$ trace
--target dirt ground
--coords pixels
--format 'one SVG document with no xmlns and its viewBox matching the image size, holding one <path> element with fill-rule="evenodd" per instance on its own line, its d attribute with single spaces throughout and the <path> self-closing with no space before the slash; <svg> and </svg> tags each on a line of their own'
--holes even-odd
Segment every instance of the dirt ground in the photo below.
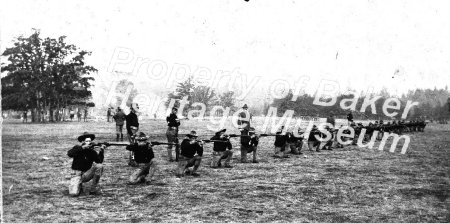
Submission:
<svg viewBox="0 0 450 223">
<path fill-rule="evenodd" d="M 303 150 L 305 155 L 282 159 L 272 158 L 274 137 L 262 138 L 259 148 L 259 164 L 242 164 L 236 159 L 239 155 L 238 140 L 232 139 L 235 152 L 232 169 L 212 169 L 208 167 L 212 149 L 210 144 L 205 147 L 205 157 L 199 170 L 200 177 L 187 177 L 180 179 L 175 177 L 175 163 L 166 162 L 166 148 L 161 146 L 154 147 L 158 169 L 153 179 L 144 185 L 126 185 L 127 179 L 134 168 L 127 166 L 127 153 L 123 147 L 108 147 L 105 155 L 104 174 L 100 182 L 103 192 L 100 196 L 86 195 L 75 198 L 69 196 L 67 187 L 70 177 L 70 160 L 66 152 L 77 143 L 76 137 L 85 130 L 97 133 L 97 141 L 112 141 L 114 128 L 112 123 L 101 122 L 44 124 L 23 124 L 19 122 L 4 121 L 2 135 L 2 164 L 3 218 L 5 222 L 143 222 L 170 221 L 179 222 L 194 221 L 217 222 L 265 222 L 269 221 L 308 222 L 450 222 L 450 125 L 429 124 L 423 133 L 409 133 L 411 142 L 406 154 L 400 154 L 400 145 L 395 153 L 378 150 L 378 143 L 371 149 L 348 146 L 342 149 L 317 153 Z M 148 120 L 141 124 L 141 130 L 152 135 L 152 141 L 166 140 L 164 120 Z M 201 134 L 212 134 L 206 128 L 206 122 L 184 121 L 182 133 L 194 128 Z M 238 133 L 235 129 L 230 132 Z"/>
</svg>

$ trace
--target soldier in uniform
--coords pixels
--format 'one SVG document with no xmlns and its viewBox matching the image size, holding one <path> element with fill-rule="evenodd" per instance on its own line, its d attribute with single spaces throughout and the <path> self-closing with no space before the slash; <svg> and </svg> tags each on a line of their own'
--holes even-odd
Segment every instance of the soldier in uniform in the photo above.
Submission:
<svg viewBox="0 0 450 223">
<path fill-rule="evenodd" d="M 319 139 L 321 139 L 321 134 L 316 125 L 313 125 L 313 127 L 309 134 L 308 139 L 308 145 L 309 151 L 313 151 L 315 147 L 316 151 L 316 152 L 320 152 L 320 147 L 321 143 Z"/>
<path fill-rule="evenodd" d="M 301 151 L 303 145 L 303 141 L 304 137 L 303 136 L 299 136 L 297 137 L 292 133 L 287 133 L 289 134 L 287 142 L 290 148 L 290 153 L 295 155 L 299 155 L 303 154 Z M 298 130 L 298 135 L 301 135 L 302 133 L 300 127 Z"/>
<path fill-rule="evenodd" d="M 130 114 L 126 115 L 126 126 L 129 142 L 130 140 L 130 144 L 134 143 L 135 134 L 136 134 L 139 128 L 139 124 L 138 119 L 136 112 L 136 111 L 132 106 L 131 109 Z M 136 163 L 133 156 L 133 152 L 131 150 L 129 156 L 129 161 L 128 165 L 132 166 L 136 166 Z M 136 104 L 137 109 L 139 109 L 138 105 Z"/>
<path fill-rule="evenodd" d="M 347 116 L 347 118 L 349 125 L 353 122 L 353 115 L 351 111 Z"/>
<path fill-rule="evenodd" d="M 223 129 L 219 131 L 215 133 L 215 134 L 211 139 L 211 140 L 220 141 L 222 142 L 214 142 L 213 149 L 213 158 L 211 163 L 211 167 L 214 168 L 221 167 L 221 160 L 225 159 L 224 167 L 229 168 L 233 168 L 230 164 L 233 154 L 232 149 L 232 145 L 230 142 L 228 135 L 225 134 L 226 130 L 227 129 Z"/>
<path fill-rule="evenodd" d="M 114 121 L 115 119 L 116 125 L 116 141 L 119 141 L 119 136 L 120 138 L 120 140 L 123 141 L 123 127 L 126 117 L 126 116 L 123 112 L 120 107 L 117 108 L 117 112 L 113 117 Z"/>
<path fill-rule="evenodd" d="M 103 170 L 104 150 L 107 146 L 103 145 L 94 148 L 93 141 L 96 135 L 85 132 L 80 136 L 79 135 L 78 140 L 81 144 L 73 147 L 67 154 L 70 158 L 73 158 L 72 167 L 73 172 L 69 187 L 69 194 L 73 196 L 78 196 L 83 189 L 81 184 L 83 183 L 91 181 L 92 185 L 89 191 L 84 191 L 92 194 L 96 194 L 100 193 L 100 189 L 98 185 L 101 175 L 102 177 Z"/>
<path fill-rule="evenodd" d="M 259 138 L 255 133 L 255 128 L 251 127 L 247 130 L 242 131 L 241 142 L 241 162 L 243 163 L 247 163 L 247 154 L 249 153 L 253 153 L 253 158 L 252 162 L 254 163 L 258 163 L 256 156 L 257 151 L 257 147 L 259 143 Z"/>
<path fill-rule="evenodd" d="M 200 165 L 202 159 L 203 151 L 203 143 L 197 140 L 198 135 L 197 135 L 196 131 L 191 131 L 187 136 L 187 138 L 182 141 L 180 149 L 181 149 L 178 163 L 177 174 L 178 177 L 182 177 L 186 174 L 194 176 L 200 176 L 196 172 Z M 191 171 L 190 167 L 194 167 Z"/>
<path fill-rule="evenodd" d="M 176 143 L 175 149 L 175 153 L 176 157 L 175 156 L 175 161 L 179 161 L 179 156 L 180 150 L 179 152 L 178 137 L 178 130 L 180 125 L 180 121 L 176 114 L 178 110 L 176 107 L 173 107 L 171 113 L 166 119 L 168 126 L 166 133 L 167 138 L 169 143 Z M 173 162 L 174 161 L 172 155 L 172 145 L 168 145 L 167 147 L 167 151 L 169 162 Z"/>
<path fill-rule="evenodd" d="M 247 130 L 251 127 L 250 124 L 251 118 L 251 114 L 249 113 L 247 104 L 244 104 L 243 108 L 242 106 L 243 111 L 239 113 L 238 123 L 238 127 L 241 132 L 245 129 L 247 129 Z"/>
<path fill-rule="evenodd" d="M 147 141 L 147 137 L 144 132 L 140 132 L 135 139 L 137 142 L 134 143 L 127 146 L 126 149 L 134 153 L 134 157 L 137 164 L 136 167 L 138 167 L 132 174 L 129 179 L 130 184 L 144 183 L 147 182 L 145 178 L 149 175 L 150 180 L 154 174 L 156 170 L 156 162 L 152 160 L 154 157 L 154 153 L 151 144 Z"/>
<path fill-rule="evenodd" d="M 277 158 L 289 158 L 287 147 L 289 146 L 287 142 L 292 135 L 287 133 L 283 135 L 282 134 L 284 127 L 285 126 L 281 126 L 281 128 L 276 132 L 277 136 L 275 136 L 274 149 L 274 157 Z"/>
</svg>

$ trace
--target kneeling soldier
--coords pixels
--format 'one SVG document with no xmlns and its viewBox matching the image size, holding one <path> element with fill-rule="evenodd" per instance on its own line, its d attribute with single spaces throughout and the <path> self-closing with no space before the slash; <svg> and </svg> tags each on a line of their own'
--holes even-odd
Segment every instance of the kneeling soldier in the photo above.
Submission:
<svg viewBox="0 0 450 223">
<path fill-rule="evenodd" d="M 279 158 L 289 158 L 288 154 L 287 156 L 288 151 L 286 147 L 290 146 L 287 143 L 288 140 L 291 135 L 289 134 L 282 135 L 282 134 L 284 127 L 283 125 L 277 132 L 277 136 L 275 138 L 274 147 L 275 145 L 274 157 Z"/>
<path fill-rule="evenodd" d="M 137 164 L 138 169 L 136 169 L 130 177 L 129 182 L 130 184 L 145 183 L 145 178 L 149 175 L 150 180 L 154 174 L 156 170 L 156 162 L 152 160 L 154 157 L 154 153 L 151 144 L 147 141 L 147 137 L 144 132 L 140 132 L 138 136 L 135 139 L 137 142 L 127 146 L 126 149 L 134 153 L 134 158 Z"/>
<path fill-rule="evenodd" d="M 198 135 L 195 131 L 191 131 L 190 134 L 187 134 L 187 138 L 183 140 L 180 146 L 181 148 L 180 157 L 178 162 L 177 177 L 183 177 L 184 173 L 189 174 L 195 176 L 200 176 L 196 172 L 200 165 L 203 153 L 203 143 L 197 140 Z M 190 172 L 189 167 L 193 167 L 193 168 Z"/>
<path fill-rule="evenodd" d="M 82 183 L 88 182 L 92 180 L 92 185 L 89 191 L 84 191 L 92 194 L 96 194 L 100 192 L 100 189 L 98 188 L 98 184 L 103 171 L 103 167 L 102 165 L 104 158 L 104 151 L 105 145 L 98 146 L 94 149 L 94 145 L 92 141 L 95 139 L 95 135 L 86 132 L 79 136 L 77 141 L 81 142 L 81 145 L 75 145 L 72 149 L 68 151 L 68 156 L 73 158 L 72 166 L 73 172 L 73 176 L 71 179 L 69 187 L 69 194 L 73 196 L 79 196 L 82 190 Z M 98 153 L 95 149 L 99 148 Z"/>
<path fill-rule="evenodd" d="M 215 133 L 215 136 L 212 137 L 211 140 L 220 141 L 222 142 L 214 142 L 214 147 L 213 158 L 211 163 L 211 167 L 214 168 L 221 167 L 221 161 L 222 159 L 226 159 L 225 161 L 225 165 L 223 165 L 227 168 L 231 168 L 233 167 L 229 164 L 232 158 L 233 152 L 231 151 L 232 147 L 232 145 L 229 140 L 229 137 L 225 134 L 226 130 L 227 129 L 223 129 L 220 131 Z"/>
<path fill-rule="evenodd" d="M 313 151 L 315 147 L 316 148 L 316 152 L 320 152 L 320 147 L 321 143 L 320 138 L 321 140 L 321 134 L 316 125 L 313 125 L 313 127 L 309 134 L 308 139 L 308 145 L 309 151 Z"/>
<path fill-rule="evenodd" d="M 291 151 L 289 152 L 292 154 L 296 155 L 300 155 L 302 154 L 301 150 L 303 145 L 303 141 L 304 137 L 299 135 L 303 133 L 302 132 L 299 128 L 298 131 L 299 136 L 298 137 L 294 136 L 294 134 L 293 133 L 289 133 L 290 135 L 288 138 L 287 142 L 289 145 Z"/>
<path fill-rule="evenodd" d="M 252 162 L 254 163 L 258 163 L 257 159 L 256 158 L 257 147 L 259 142 L 259 138 L 255 133 L 255 129 L 251 126 L 248 130 L 244 130 L 240 133 L 242 133 L 241 140 L 241 162 L 243 163 L 247 163 L 247 153 L 253 153 L 253 158 Z"/>
</svg>

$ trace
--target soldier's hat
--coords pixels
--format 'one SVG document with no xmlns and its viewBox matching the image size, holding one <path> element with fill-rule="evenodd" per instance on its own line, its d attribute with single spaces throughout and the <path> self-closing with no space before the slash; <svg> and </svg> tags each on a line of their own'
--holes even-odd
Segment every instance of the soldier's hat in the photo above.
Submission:
<svg viewBox="0 0 450 223">
<path fill-rule="evenodd" d="M 175 106 L 171 108 L 173 109 L 171 110 L 177 110 L 178 112 L 178 108 Z"/>
<path fill-rule="evenodd" d="M 241 108 L 245 108 L 243 109 L 248 108 L 247 104 L 243 104 L 245 105 Z"/>
<path fill-rule="evenodd" d="M 226 129 L 223 129 L 219 131 L 214 134 L 219 135 L 222 133 L 225 133 L 226 131 Z"/>
<path fill-rule="evenodd" d="M 255 133 L 255 128 L 251 127 L 249 129 L 249 133 Z"/>
<path fill-rule="evenodd" d="M 87 138 L 91 138 L 89 139 L 93 140 L 95 139 L 95 135 L 93 134 L 87 133 L 89 132 L 84 132 L 83 134 L 78 137 L 78 141 L 81 142 L 85 140 Z"/>
<path fill-rule="evenodd" d="M 189 137 L 195 137 L 195 138 L 199 136 L 197 135 L 196 131 L 192 130 L 189 134 L 186 135 Z"/>
<path fill-rule="evenodd" d="M 139 141 L 146 141 L 148 139 L 145 133 L 144 132 L 140 132 L 135 139 Z"/>
</svg>

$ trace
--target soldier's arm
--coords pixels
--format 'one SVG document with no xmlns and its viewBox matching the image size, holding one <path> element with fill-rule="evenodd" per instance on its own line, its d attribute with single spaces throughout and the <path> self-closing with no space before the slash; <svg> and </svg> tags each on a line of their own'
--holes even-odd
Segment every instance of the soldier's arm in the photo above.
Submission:
<svg viewBox="0 0 450 223">
<path fill-rule="evenodd" d="M 149 156 L 151 161 L 154 157 L 154 153 L 153 150 L 151 146 L 151 144 L 149 144 L 148 146 Z"/>
<path fill-rule="evenodd" d="M 199 145 L 198 144 L 197 151 L 197 153 L 201 158 L 203 154 L 203 147 Z"/>
<path fill-rule="evenodd" d="M 82 151 L 82 147 L 78 145 L 75 146 L 71 149 L 68 151 L 67 155 L 72 158 L 76 156 L 78 153 Z"/>
</svg>

